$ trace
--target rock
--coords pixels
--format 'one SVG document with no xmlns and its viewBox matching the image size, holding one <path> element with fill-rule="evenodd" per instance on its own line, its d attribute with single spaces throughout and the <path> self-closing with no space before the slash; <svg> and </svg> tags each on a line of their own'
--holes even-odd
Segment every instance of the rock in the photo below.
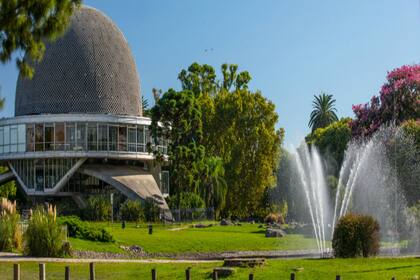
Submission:
<svg viewBox="0 0 420 280">
<path fill-rule="evenodd" d="M 265 237 L 284 237 L 286 234 L 283 230 L 275 228 L 267 228 L 265 233 Z"/>
<path fill-rule="evenodd" d="M 212 226 L 212 224 L 207 224 L 209 225 L 203 224 L 197 224 L 193 226 L 196 228 L 207 228 Z"/>
<path fill-rule="evenodd" d="M 234 224 L 229 220 L 225 219 L 222 219 L 220 223 L 221 226 L 229 226 Z"/>
<path fill-rule="evenodd" d="M 224 262 L 224 267 L 250 267 L 263 266 L 265 263 L 265 259 L 263 258 L 234 258 L 232 259 L 225 259 Z"/>
</svg>

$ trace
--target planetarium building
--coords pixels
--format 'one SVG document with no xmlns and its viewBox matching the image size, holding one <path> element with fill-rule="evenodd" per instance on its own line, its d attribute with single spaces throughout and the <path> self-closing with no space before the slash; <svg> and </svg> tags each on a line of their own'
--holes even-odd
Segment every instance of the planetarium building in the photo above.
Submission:
<svg viewBox="0 0 420 280">
<path fill-rule="evenodd" d="M 148 152 L 147 143 L 151 142 L 148 127 L 152 123 L 150 119 L 142 116 L 141 97 L 139 79 L 134 59 L 124 35 L 110 19 L 98 10 L 83 6 L 73 16 L 69 27 L 64 36 L 52 43 L 47 43 L 44 58 L 40 63 L 34 64 L 35 73 L 32 79 L 19 77 L 16 85 L 15 117 L 0 120 L 0 160 L 3 165 L 7 165 L 10 171 L 0 175 L 0 183 L 15 179 L 21 190 L 27 197 L 39 200 L 56 197 L 72 197 L 82 208 L 87 195 L 101 194 L 116 192 L 130 199 L 151 199 L 164 210 L 168 208 L 163 196 L 169 192 L 169 173 L 156 164 L 153 154 Z M 159 144 L 151 147 L 166 153 L 166 142 L 160 139 Z"/>
</svg>

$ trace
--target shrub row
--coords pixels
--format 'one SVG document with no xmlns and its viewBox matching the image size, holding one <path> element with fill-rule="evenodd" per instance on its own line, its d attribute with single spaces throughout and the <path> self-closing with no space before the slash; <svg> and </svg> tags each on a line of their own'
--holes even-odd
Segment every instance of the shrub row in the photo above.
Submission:
<svg viewBox="0 0 420 280">
<path fill-rule="evenodd" d="M 92 241 L 107 242 L 113 242 L 115 241 L 113 237 L 107 230 L 80 220 L 80 218 L 76 216 L 69 216 L 65 217 L 59 217 L 59 223 L 67 226 L 68 235 L 71 237 L 88 240 Z"/>
</svg>

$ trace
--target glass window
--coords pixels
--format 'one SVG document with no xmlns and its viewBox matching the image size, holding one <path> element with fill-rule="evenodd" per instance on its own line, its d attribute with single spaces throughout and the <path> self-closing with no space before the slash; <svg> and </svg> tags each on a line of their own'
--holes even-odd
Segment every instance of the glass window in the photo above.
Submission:
<svg viewBox="0 0 420 280">
<path fill-rule="evenodd" d="M 88 126 L 88 150 L 96 151 L 97 149 L 97 124 L 95 123 L 89 123 Z"/>
<path fill-rule="evenodd" d="M 135 152 L 136 152 L 136 127 L 129 127 L 128 130 L 128 151 Z"/>
<path fill-rule="evenodd" d="M 145 139 L 144 126 L 138 126 L 137 129 L 137 146 L 138 144 L 137 151 L 140 152 L 145 152 Z"/>
<path fill-rule="evenodd" d="M 44 149 L 44 125 L 42 124 L 36 124 L 35 127 L 35 150 L 38 151 L 43 151 Z"/>
<path fill-rule="evenodd" d="M 70 150 L 71 151 L 75 149 L 76 145 L 76 125 L 73 123 L 66 123 L 66 142 L 65 147 L 66 145 L 66 150 Z"/>
<path fill-rule="evenodd" d="M 18 152 L 25 152 L 26 140 L 26 126 L 23 124 L 19 125 L 18 126 Z"/>
<path fill-rule="evenodd" d="M 99 124 L 98 127 L 98 150 L 103 151 L 107 151 L 108 147 L 107 139 L 108 140 L 107 134 L 108 136 L 108 128 L 106 124 Z"/>
<path fill-rule="evenodd" d="M 118 150 L 121 151 L 126 151 L 127 149 L 127 127 L 125 126 L 121 126 L 119 127 L 118 138 Z"/>
<path fill-rule="evenodd" d="M 44 189 L 44 161 L 42 160 L 35 160 L 35 183 L 36 191 L 43 191 Z"/>
<path fill-rule="evenodd" d="M 65 124 L 63 123 L 55 123 L 55 150 L 64 150 L 65 140 Z"/>
<path fill-rule="evenodd" d="M 4 144 L 4 153 L 9 153 L 10 151 L 10 127 L 8 126 L 4 126 L 4 136 L 3 140 Z"/>
<path fill-rule="evenodd" d="M 86 150 L 86 124 L 84 123 L 77 123 L 76 134 L 76 150 Z"/>
<path fill-rule="evenodd" d="M 112 151 L 116 151 L 117 149 L 118 130 L 118 126 L 111 126 L 110 124 L 109 129 L 109 150 Z"/>
<path fill-rule="evenodd" d="M 0 127 L 0 153 L 1 153 L 5 152 L 3 150 L 4 140 L 3 142 L 4 135 L 4 131 L 3 127 Z"/>
<path fill-rule="evenodd" d="M 54 124 L 45 124 L 44 131 L 45 146 L 45 150 L 53 150 L 54 148 Z"/>
<path fill-rule="evenodd" d="M 10 126 L 10 152 L 17 152 L 18 133 L 18 131 L 17 126 L 13 125 L 15 126 Z"/>
</svg>

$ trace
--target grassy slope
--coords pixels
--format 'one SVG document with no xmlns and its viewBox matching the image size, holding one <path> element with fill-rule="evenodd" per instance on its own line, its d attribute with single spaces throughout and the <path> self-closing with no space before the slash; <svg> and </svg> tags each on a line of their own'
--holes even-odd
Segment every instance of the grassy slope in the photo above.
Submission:
<svg viewBox="0 0 420 280">
<path fill-rule="evenodd" d="M 117 244 L 132 245 L 138 245 L 142 247 L 148 252 L 178 253 L 193 252 L 213 252 L 230 251 L 263 250 L 288 250 L 309 249 L 316 248 L 316 244 L 314 240 L 310 238 L 306 238 L 301 235 L 288 235 L 283 238 L 266 238 L 264 234 L 264 229 L 259 229 L 257 224 L 244 224 L 241 226 L 215 226 L 208 228 L 198 229 L 185 226 L 179 226 L 177 227 L 186 227 L 180 230 L 168 230 L 173 227 L 154 226 L 152 235 L 149 235 L 146 227 L 135 228 L 134 224 L 128 224 L 124 230 L 118 223 L 111 226 L 105 224 L 107 229 L 112 233 L 116 240 L 116 244 L 104 244 L 74 239 L 70 239 L 74 249 L 99 251 L 121 252 Z"/>
<path fill-rule="evenodd" d="M 289 279 L 290 275 L 297 267 L 302 271 L 296 272 L 298 280 L 305 279 L 335 279 L 335 275 L 340 274 L 343 280 L 385 279 L 390 279 L 394 276 L 398 279 L 419 279 L 414 276 L 420 277 L 420 259 L 411 258 L 397 259 L 377 258 L 379 259 L 315 260 L 269 260 L 265 267 L 254 269 L 238 269 L 234 276 L 228 279 L 248 279 L 247 276 L 250 272 L 254 272 L 256 279 Z M 158 279 L 185 279 L 185 269 L 190 266 L 192 267 L 192 279 L 207 279 L 211 270 L 222 263 L 215 263 L 194 265 L 186 264 L 125 264 L 96 264 L 96 273 L 97 279 L 105 280 L 110 279 L 114 280 L 141 279 L 150 279 L 150 270 L 157 267 L 158 275 Z M 47 264 L 47 279 L 51 280 L 64 278 L 64 268 L 65 264 Z M 88 279 L 88 264 L 70 264 L 72 279 Z M 38 279 L 37 270 L 38 268 L 37 263 L 24 263 L 21 265 L 22 275 L 22 279 Z M 12 279 L 12 263 L 0 263 L 1 279 Z"/>
</svg>

